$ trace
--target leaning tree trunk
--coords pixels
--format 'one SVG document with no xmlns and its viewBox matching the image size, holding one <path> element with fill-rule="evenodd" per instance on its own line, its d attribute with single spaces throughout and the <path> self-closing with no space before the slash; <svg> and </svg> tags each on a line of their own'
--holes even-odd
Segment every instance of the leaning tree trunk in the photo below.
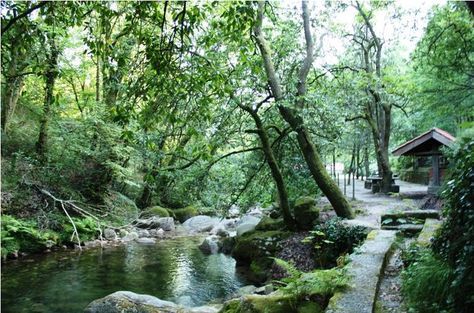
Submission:
<svg viewBox="0 0 474 313">
<path fill-rule="evenodd" d="M 253 119 L 256 127 L 256 132 L 260 140 L 264 154 L 277 190 L 280 209 L 286 226 L 292 230 L 296 228 L 296 225 L 291 213 L 287 191 L 283 177 L 272 148 L 267 132 L 256 110 L 255 110 L 248 106 L 238 103 L 239 107 L 249 113 Z"/>
<path fill-rule="evenodd" d="M 58 58 L 59 52 L 56 46 L 55 42 L 54 37 L 49 38 L 50 52 L 47 68 L 45 74 L 45 98 L 43 108 L 43 114 L 40 121 L 40 128 L 38 140 L 36 144 L 36 150 L 39 156 L 39 159 L 44 161 L 47 152 L 48 138 L 48 126 L 50 118 L 51 112 L 52 107 L 54 103 L 54 98 L 53 94 L 55 83 L 56 78 L 58 74 Z"/>
<path fill-rule="evenodd" d="M 283 106 L 279 106 L 279 112 L 285 120 L 297 134 L 297 140 L 311 174 L 314 180 L 323 193 L 328 199 L 339 217 L 349 218 L 353 218 L 353 214 L 350 205 L 336 184 L 331 178 L 327 172 L 321 159 L 302 120 L 299 116 L 296 116 L 292 110 Z"/>
<path fill-rule="evenodd" d="M 269 85 L 278 107 L 280 114 L 283 118 L 297 134 L 297 140 L 308 167 L 317 185 L 328 199 L 339 217 L 353 218 L 353 214 L 347 200 L 343 195 L 338 187 L 328 174 L 314 145 L 301 117 L 293 110 L 287 107 L 282 104 L 283 96 L 281 85 L 275 70 L 274 65 L 271 59 L 271 50 L 263 34 L 262 29 L 264 2 L 259 2 L 257 18 L 254 28 L 255 39 L 260 50 Z M 301 106 L 306 92 L 306 79 L 312 64 L 313 58 L 313 43 L 311 35 L 309 16 L 309 10 L 305 1 L 302 1 L 303 16 L 303 22 L 306 44 L 306 57 L 298 73 L 297 96 L 297 101 L 296 105 Z"/>
</svg>

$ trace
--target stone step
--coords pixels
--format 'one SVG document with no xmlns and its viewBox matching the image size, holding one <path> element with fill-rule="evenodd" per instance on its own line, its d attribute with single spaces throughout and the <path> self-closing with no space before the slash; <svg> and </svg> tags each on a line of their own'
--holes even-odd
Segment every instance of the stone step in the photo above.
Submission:
<svg viewBox="0 0 474 313">
<path fill-rule="evenodd" d="M 336 293 L 330 300 L 326 313 L 373 313 L 376 300 L 379 279 L 384 270 L 386 259 L 395 240 L 396 232 L 387 230 L 372 230 L 363 245 L 355 252 L 350 255 L 351 262 L 347 266 L 348 270 L 347 274 L 351 277 L 348 288 L 341 292 Z"/>
<path fill-rule="evenodd" d="M 399 225 L 382 225 L 382 229 L 386 230 L 390 230 L 401 231 L 405 233 L 408 233 L 413 234 L 422 231 L 423 227 L 423 225 L 421 224 L 401 224 Z"/>
<path fill-rule="evenodd" d="M 391 218 L 389 219 L 406 218 L 412 218 L 423 219 L 432 218 L 439 219 L 440 217 L 440 212 L 437 210 L 407 210 L 409 211 L 404 211 L 392 213 L 387 213 L 381 216 L 382 221 Z"/>
</svg>

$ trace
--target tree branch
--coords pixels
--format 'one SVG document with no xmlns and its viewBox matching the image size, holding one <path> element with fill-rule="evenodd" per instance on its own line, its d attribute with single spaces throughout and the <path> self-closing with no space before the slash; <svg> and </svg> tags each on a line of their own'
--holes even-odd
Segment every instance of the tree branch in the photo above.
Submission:
<svg viewBox="0 0 474 313">
<path fill-rule="evenodd" d="M 6 26 L 1 29 L 1 35 L 4 35 L 13 25 L 15 23 L 20 19 L 25 17 L 27 16 L 34 11 L 44 6 L 49 2 L 47 1 L 42 1 L 26 10 L 22 13 L 14 17 L 9 21 L 8 22 Z"/>
</svg>

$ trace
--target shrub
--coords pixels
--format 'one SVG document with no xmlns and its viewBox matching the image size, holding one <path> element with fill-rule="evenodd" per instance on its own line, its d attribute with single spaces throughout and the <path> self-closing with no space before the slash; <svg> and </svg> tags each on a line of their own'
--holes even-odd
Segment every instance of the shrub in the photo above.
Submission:
<svg viewBox="0 0 474 313">
<path fill-rule="evenodd" d="M 2 215 L 1 232 L 1 240 L 2 242 L 1 255 L 4 259 L 10 255 L 19 251 L 28 252 L 37 252 L 47 248 L 57 243 L 59 239 L 58 235 L 54 232 L 50 231 L 39 231 L 36 222 L 29 220 L 20 220 L 6 214 Z"/>
<path fill-rule="evenodd" d="M 456 312 L 474 312 L 474 295 L 472 291 L 474 287 L 474 243 L 473 239 L 474 227 L 474 140 L 472 136 L 469 138 L 460 138 L 458 147 L 455 151 L 451 161 L 452 172 L 449 181 L 442 194 L 445 199 L 445 209 L 444 213 L 446 220 L 433 243 L 433 248 L 434 252 L 441 256 L 454 270 L 450 299 L 453 303 Z"/>
<path fill-rule="evenodd" d="M 360 244 L 364 240 L 367 235 L 367 229 L 360 226 L 356 226 L 350 227 L 343 224 L 340 218 L 332 218 L 322 224 L 317 225 L 307 238 L 304 239 L 304 242 L 308 242 L 313 244 L 315 251 L 316 259 L 321 268 L 329 268 L 337 265 L 337 259 L 342 255 L 352 252 L 354 247 Z"/>
<path fill-rule="evenodd" d="M 438 258 L 429 251 L 425 251 L 420 254 L 419 259 L 408 267 L 403 273 L 403 282 L 402 291 L 409 307 L 420 313 L 443 312 L 449 312 L 449 308 L 448 299 L 450 291 L 450 287 L 453 277 L 453 271 L 444 261 Z"/>
</svg>

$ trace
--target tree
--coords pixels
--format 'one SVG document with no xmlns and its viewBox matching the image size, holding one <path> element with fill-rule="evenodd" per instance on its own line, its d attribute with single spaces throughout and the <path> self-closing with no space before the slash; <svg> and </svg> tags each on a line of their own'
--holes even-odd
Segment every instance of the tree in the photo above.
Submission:
<svg viewBox="0 0 474 313">
<path fill-rule="evenodd" d="M 271 52 L 270 47 L 263 34 L 262 29 L 262 25 L 265 7 L 265 2 L 259 2 L 258 6 L 257 17 L 253 31 L 255 35 L 255 39 L 259 48 L 263 62 L 269 85 L 281 116 L 291 126 L 292 130 L 296 132 L 299 146 L 312 175 L 316 183 L 329 200 L 339 217 L 340 216 L 349 218 L 353 216 L 350 205 L 337 186 L 327 173 L 319 155 L 305 126 L 302 118 L 298 115 L 297 110 L 302 108 L 307 89 L 306 82 L 307 77 L 313 62 L 313 41 L 310 28 L 309 15 L 309 10 L 306 2 L 302 0 L 302 13 L 305 39 L 306 41 L 306 56 L 298 73 L 296 98 L 293 109 L 285 105 L 285 97 L 271 57 Z"/>
</svg>

